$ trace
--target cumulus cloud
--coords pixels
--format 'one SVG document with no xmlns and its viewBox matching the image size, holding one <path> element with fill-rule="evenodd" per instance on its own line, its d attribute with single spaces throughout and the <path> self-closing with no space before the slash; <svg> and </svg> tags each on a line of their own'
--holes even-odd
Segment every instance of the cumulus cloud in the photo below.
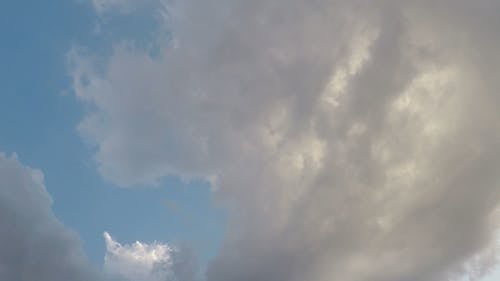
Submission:
<svg viewBox="0 0 500 281">
<path fill-rule="evenodd" d="M 309 280 L 378 281 L 430 281 L 457 278 L 466 273 L 469 262 L 478 254 L 482 265 L 486 265 L 498 220 L 500 148 L 500 58 L 499 54 L 500 2 L 492 0 L 466 1 L 341 1 L 337 0 L 215 1 L 188 0 L 176 2 L 169 24 L 177 44 L 165 44 L 160 56 L 151 57 L 146 51 L 118 43 L 103 67 L 89 57 L 73 51 L 69 57 L 76 96 L 91 108 L 79 126 L 80 132 L 96 150 L 95 157 L 100 173 L 108 180 L 123 186 L 155 184 L 168 175 L 203 178 L 211 183 L 217 197 L 231 212 L 228 234 L 218 257 L 208 268 L 208 281 L 242 280 L 295 281 Z"/>
<path fill-rule="evenodd" d="M 138 241 L 131 245 L 123 245 L 113 240 L 109 233 L 105 232 L 104 235 L 106 246 L 106 251 L 104 267 L 109 273 L 120 275 L 132 281 L 163 281 L 168 280 L 171 273 L 172 260 L 171 255 L 172 249 L 167 245 L 155 243 L 150 245 Z"/>
<path fill-rule="evenodd" d="M 20 163 L 15 155 L 8 157 L 0 152 L 0 280 L 19 281 L 75 281 L 104 280 L 89 265 L 82 250 L 80 241 L 77 235 L 59 222 L 52 212 L 51 207 L 52 201 L 43 184 L 43 175 L 40 171 L 27 167 Z"/>
<path fill-rule="evenodd" d="M 104 269 L 109 273 L 113 275 L 117 275 L 126 280 L 133 281 L 191 281 L 195 280 L 196 272 L 196 267 L 193 259 L 179 250 L 171 247 L 166 244 L 156 243 L 148 244 L 137 241 L 129 245 L 123 245 L 114 240 L 109 233 L 105 232 L 104 235 L 106 246 L 106 250 Z"/>
<path fill-rule="evenodd" d="M 4 154 L 0 153 L 0 221 L 2 225 L 0 229 L 0 280 L 19 281 L 175 281 L 192 281 L 197 280 L 199 268 L 194 255 L 183 247 L 175 248 L 159 243 L 148 244 L 137 242 L 131 245 L 122 245 L 112 239 L 108 233 L 104 234 L 107 252 L 105 257 L 104 272 L 91 266 L 84 253 L 78 235 L 63 225 L 54 215 L 51 209 L 52 199 L 45 189 L 42 172 L 23 165 L 18 160 L 16 155 L 9 157 Z"/>
</svg>

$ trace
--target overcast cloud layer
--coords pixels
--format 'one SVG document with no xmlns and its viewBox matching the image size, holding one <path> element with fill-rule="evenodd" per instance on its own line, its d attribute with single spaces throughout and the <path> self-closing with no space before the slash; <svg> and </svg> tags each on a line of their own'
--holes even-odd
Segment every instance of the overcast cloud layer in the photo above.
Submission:
<svg viewBox="0 0 500 281">
<path fill-rule="evenodd" d="M 177 175 L 187 178 L 199 177 L 211 182 L 217 198 L 228 207 L 231 217 L 224 246 L 207 271 L 208 281 L 332 281 L 440 281 L 468 274 L 475 278 L 482 275 L 494 261 L 491 252 L 498 220 L 500 149 L 500 39 L 500 2 L 495 0 L 387 1 L 283 0 L 266 1 L 221 0 L 187 0 L 166 2 L 167 11 L 155 11 L 167 16 L 162 30 L 173 31 L 174 41 L 162 42 L 161 55 L 151 57 L 148 50 L 136 48 L 130 43 L 117 42 L 114 53 L 102 64 L 93 59 L 92 53 L 70 52 L 75 94 L 89 109 L 78 130 L 96 151 L 95 158 L 103 178 L 122 186 L 157 184 L 166 175 Z M 476 262 L 466 264 L 473 256 Z"/>
<path fill-rule="evenodd" d="M 15 156 L 8 157 L 1 153 L 0 155 L 0 280 L 21 281 L 75 281 L 104 280 L 88 264 L 82 249 L 80 241 L 75 233 L 69 230 L 59 222 L 52 212 L 51 207 L 51 198 L 46 191 L 43 182 L 43 174 L 39 171 L 22 165 Z"/>
</svg>

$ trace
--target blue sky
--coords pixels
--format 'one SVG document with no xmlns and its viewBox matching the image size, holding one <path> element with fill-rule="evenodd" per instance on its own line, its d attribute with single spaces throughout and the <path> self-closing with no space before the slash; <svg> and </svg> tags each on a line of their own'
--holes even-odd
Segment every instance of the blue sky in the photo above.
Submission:
<svg viewBox="0 0 500 281">
<path fill-rule="evenodd" d="M 58 0 L 36 1 L 6 0 L 0 2 L 0 281 L 159 281 L 307 281 L 372 281 L 498 280 L 500 216 L 500 108 L 499 97 L 500 1 L 483 0 L 403 1 L 297 0 Z"/>
<path fill-rule="evenodd" d="M 67 52 L 75 45 L 83 46 L 103 52 L 110 48 L 107 42 L 135 36 L 150 24 L 144 19 L 119 19 L 109 25 L 122 26 L 104 34 L 97 34 L 95 30 L 98 20 L 90 3 L 64 0 L 45 1 L 3 1 L 0 5 L 0 89 L 2 100 L 0 104 L 0 151 L 8 153 L 16 152 L 25 164 L 39 168 L 43 171 L 47 188 L 54 200 L 53 209 L 57 217 L 80 235 L 90 259 L 97 264 L 101 265 L 105 250 L 102 233 L 107 230 L 123 242 L 146 241 L 176 241 L 193 244 L 204 260 L 215 254 L 222 236 L 224 221 L 224 212 L 213 205 L 210 191 L 207 184 L 200 182 L 185 183 L 173 177 L 162 180 L 160 186 L 149 188 L 121 189 L 105 181 L 97 172 L 92 156 L 92 150 L 81 139 L 76 128 L 82 116 L 82 108 L 71 92 L 67 66 Z"/>
</svg>

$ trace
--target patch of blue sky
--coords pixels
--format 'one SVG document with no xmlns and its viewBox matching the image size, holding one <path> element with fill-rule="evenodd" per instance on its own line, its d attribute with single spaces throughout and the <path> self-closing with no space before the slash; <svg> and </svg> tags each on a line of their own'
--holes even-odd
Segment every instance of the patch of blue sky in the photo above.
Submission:
<svg viewBox="0 0 500 281">
<path fill-rule="evenodd" d="M 0 2 L 0 150 L 9 153 L 16 152 L 23 162 L 44 172 L 46 185 L 54 200 L 54 212 L 64 223 L 78 232 L 92 261 L 100 265 L 105 250 L 101 233 L 107 230 L 124 243 L 135 241 L 187 242 L 197 249 L 203 262 L 214 256 L 221 241 L 225 218 L 223 212 L 212 204 L 211 194 L 207 185 L 201 182 L 185 183 L 175 178 L 164 179 L 159 187 L 147 189 L 122 189 L 107 183 L 98 175 L 91 151 L 81 140 L 76 127 L 82 116 L 82 107 L 71 94 L 67 67 L 66 54 L 73 46 L 82 46 L 105 56 L 113 47 L 112 43 L 122 41 L 154 51 L 148 43 L 154 40 L 157 19 L 139 11 L 133 14 L 97 17 L 89 2 L 61 0 L 31 1 L 8 0 Z"/>
</svg>

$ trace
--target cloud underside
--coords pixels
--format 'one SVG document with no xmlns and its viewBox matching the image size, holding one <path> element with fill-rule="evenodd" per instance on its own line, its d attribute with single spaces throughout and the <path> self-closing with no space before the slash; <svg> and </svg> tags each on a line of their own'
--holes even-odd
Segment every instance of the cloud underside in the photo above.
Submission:
<svg viewBox="0 0 500 281">
<path fill-rule="evenodd" d="M 93 267 L 84 254 L 81 242 L 77 234 L 62 224 L 54 215 L 51 208 L 52 200 L 45 188 L 43 181 L 43 172 L 23 165 L 17 158 L 15 154 L 9 157 L 0 152 L 0 280 L 17 281 L 190 281 L 196 280 L 199 268 L 194 255 L 186 248 L 175 249 L 165 244 L 156 243 L 152 244 L 137 242 L 131 245 L 122 245 L 112 239 L 109 234 L 105 233 L 106 251 L 104 271 Z"/>
<path fill-rule="evenodd" d="M 32 169 L 21 164 L 16 156 L 8 157 L 1 153 L 0 155 L 0 280 L 21 281 L 75 281 L 102 280 L 100 275 L 89 265 L 82 250 L 78 236 L 60 223 L 51 211 L 51 199 L 45 189 L 43 182 L 43 175 L 40 171 Z"/>
<path fill-rule="evenodd" d="M 207 1 L 188 0 L 168 6 L 169 19 L 162 22 L 175 39 L 164 43 L 159 56 L 150 56 L 148 51 L 118 42 L 104 66 L 97 67 L 92 58 L 76 51 L 70 54 L 75 93 L 82 102 L 92 106 L 79 126 L 80 133 L 96 150 L 95 158 L 100 172 L 107 180 L 123 186 L 156 184 L 167 175 L 205 179 L 211 183 L 216 196 L 231 212 L 228 235 L 218 257 L 208 268 L 207 280 L 328 281 L 393 281 L 446 280 L 468 274 L 473 278 L 481 276 L 493 260 L 486 254 L 491 247 L 498 220 L 500 149 L 500 72 L 499 1 L 345 1 L 323 0 L 231 1 L 227 0 Z"/>
</svg>

